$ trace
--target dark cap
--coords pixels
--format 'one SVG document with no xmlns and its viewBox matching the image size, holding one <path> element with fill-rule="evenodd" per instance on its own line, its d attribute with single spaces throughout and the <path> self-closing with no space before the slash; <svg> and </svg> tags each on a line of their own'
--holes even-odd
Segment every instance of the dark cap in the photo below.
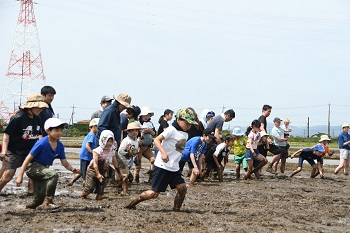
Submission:
<svg viewBox="0 0 350 233">
<path fill-rule="evenodd" d="M 204 131 L 203 129 L 203 134 L 211 138 L 212 139 L 216 139 L 216 137 L 214 135 L 214 131 L 208 128 L 207 127 Z"/>
<path fill-rule="evenodd" d="M 107 102 L 111 102 L 113 99 L 107 96 L 103 96 L 101 99 L 101 103 Z"/>
<path fill-rule="evenodd" d="M 138 117 L 141 112 L 141 109 L 137 106 L 132 105 L 131 107 L 126 110 L 129 114 L 131 114 L 136 118 Z"/>
<path fill-rule="evenodd" d="M 273 120 L 273 122 L 281 122 L 282 121 L 279 117 L 275 117 Z"/>
<path fill-rule="evenodd" d="M 215 115 L 216 114 L 212 111 L 211 111 L 206 114 L 206 118 L 210 117 L 214 117 Z"/>
</svg>

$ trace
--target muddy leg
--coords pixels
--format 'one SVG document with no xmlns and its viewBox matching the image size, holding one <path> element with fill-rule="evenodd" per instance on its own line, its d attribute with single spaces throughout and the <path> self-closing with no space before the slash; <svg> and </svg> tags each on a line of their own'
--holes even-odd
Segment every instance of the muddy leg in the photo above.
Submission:
<svg viewBox="0 0 350 233">
<path fill-rule="evenodd" d="M 338 167 L 335 169 L 334 174 L 336 174 L 343 168 L 345 163 L 345 159 L 340 159 L 340 163 Z"/>
<path fill-rule="evenodd" d="M 66 185 L 71 186 L 81 177 L 81 174 L 76 174 L 72 179 L 72 180 Z"/>
<path fill-rule="evenodd" d="M 239 180 L 240 178 L 240 164 L 236 164 L 236 179 Z"/>
<path fill-rule="evenodd" d="M 176 186 L 178 191 L 175 197 L 173 210 L 176 211 L 180 211 L 180 209 L 184 200 L 187 190 L 186 184 L 180 184 Z"/>
<path fill-rule="evenodd" d="M 291 178 L 302 170 L 302 167 L 299 167 L 294 171 L 293 172 L 289 177 Z"/>
<path fill-rule="evenodd" d="M 160 193 L 152 190 L 148 190 L 148 191 L 143 192 L 140 196 L 133 200 L 126 206 L 123 208 L 132 209 L 136 209 L 136 205 L 141 202 L 150 199 L 157 198 L 159 194 Z"/>
</svg>

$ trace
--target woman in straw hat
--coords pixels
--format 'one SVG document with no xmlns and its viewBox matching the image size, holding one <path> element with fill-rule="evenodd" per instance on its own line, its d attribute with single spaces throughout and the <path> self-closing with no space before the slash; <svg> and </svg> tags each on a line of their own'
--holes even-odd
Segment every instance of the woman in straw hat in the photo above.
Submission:
<svg viewBox="0 0 350 233">
<path fill-rule="evenodd" d="M 0 182 L 0 192 L 6 184 L 13 178 L 17 168 L 21 167 L 23 162 L 38 139 L 42 137 L 41 121 L 39 115 L 42 110 L 49 107 L 46 102 L 45 104 L 43 97 L 39 94 L 31 94 L 27 96 L 27 101 L 24 105 L 20 106 L 20 110 L 15 114 L 8 124 L 4 132 L 2 153 L 0 157 L 3 163 L 0 173 L 1 177 Z M 28 193 L 32 193 L 31 181 L 28 186 Z"/>
<path fill-rule="evenodd" d="M 131 98 L 128 94 L 124 93 L 120 93 L 115 99 L 115 100 L 111 105 L 104 109 L 101 115 L 98 126 L 97 140 L 99 141 L 100 137 L 100 133 L 101 134 L 103 130 L 110 130 L 112 131 L 114 135 L 114 139 L 118 147 L 120 143 L 121 139 L 121 120 L 120 113 L 124 110 L 131 107 L 130 102 L 131 104 Z"/>
<path fill-rule="evenodd" d="M 154 167 L 155 157 L 152 150 L 151 151 L 151 147 L 153 144 L 153 136 L 155 135 L 156 131 L 154 126 L 152 122 L 151 123 L 151 118 L 154 114 L 154 112 L 148 107 L 143 107 L 141 108 L 141 112 L 139 115 L 139 121 L 142 126 L 141 137 L 141 144 L 139 153 L 137 157 L 135 157 L 135 170 L 134 174 L 135 182 L 139 183 L 139 172 L 140 174 L 142 156 L 146 158 L 150 161 L 150 168 L 148 172 L 147 172 L 149 176 L 148 183 L 151 183 Z"/>
</svg>

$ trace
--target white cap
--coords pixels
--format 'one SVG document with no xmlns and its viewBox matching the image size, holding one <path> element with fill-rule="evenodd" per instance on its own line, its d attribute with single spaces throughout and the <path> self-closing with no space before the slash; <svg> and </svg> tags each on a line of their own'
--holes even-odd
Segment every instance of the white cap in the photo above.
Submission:
<svg viewBox="0 0 350 233">
<path fill-rule="evenodd" d="M 63 128 L 67 128 L 68 126 L 68 124 L 64 122 L 63 123 L 60 119 L 56 118 L 51 118 L 47 119 L 44 125 L 44 129 L 46 130 L 50 128 L 53 128 L 63 125 Z"/>
<path fill-rule="evenodd" d="M 90 121 L 89 126 L 90 127 L 97 125 L 95 126 L 97 126 L 99 122 L 99 119 L 101 118 L 94 118 Z"/>
</svg>

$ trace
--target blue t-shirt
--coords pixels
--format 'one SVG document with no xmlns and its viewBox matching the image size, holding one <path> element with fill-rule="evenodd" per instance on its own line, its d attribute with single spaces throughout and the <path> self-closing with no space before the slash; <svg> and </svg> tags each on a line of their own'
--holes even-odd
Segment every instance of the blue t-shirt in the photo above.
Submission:
<svg viewBox="0 0 350 233">
<path fill-rule="evenodd" d="M 339 149 L 343 149 L 350 150 L 350 145 L 343 146 L 344 143 L 348 141 L 350 141 L 350 135 L 347 133 L 341 132 L 338 137 L 338 141 Z"/>
<path fill-rule="evenodd" d="M 91 132 L 89 132 L 89 134 L 84 138 L 80 152 L 79 156 L 81 160 L 91 161 L 93 156 L 92 157 L 92 153 L 89 152 L 86 147 L 86 144 L 89 143 L 92 150 L 96 148 L 97 146 L 97 138 L 95 134 Z"/>
<path fill-rule="evenodd" d="M 56 159 L 66 159 L 65 153 L 64 150 L 64 146 L 58 139 L 56 150 L 53 150 L 48 140 L 48 136 L 47 136 L 37 141 L 33 147 L 30 152 L 34 157 L 32 161 L 32 162 L 36 162 L 46 166 L 48 165 L 52 165 L 55 158 Z"/>
<path fill-rule="evenodd" d="M 201 141 L 201 137 L 200 136 L 196 136 L 187 141 L 184 149 L 182 152 L 181 162 L 182 161 L 189 162 L 190 160 L 190 155 L 192 152 L 195 156 L 195 159 L 198 160 L 198 158 L 201 154 L 205 154 L 207 145 L 207 143 Z"/>
</svg>

